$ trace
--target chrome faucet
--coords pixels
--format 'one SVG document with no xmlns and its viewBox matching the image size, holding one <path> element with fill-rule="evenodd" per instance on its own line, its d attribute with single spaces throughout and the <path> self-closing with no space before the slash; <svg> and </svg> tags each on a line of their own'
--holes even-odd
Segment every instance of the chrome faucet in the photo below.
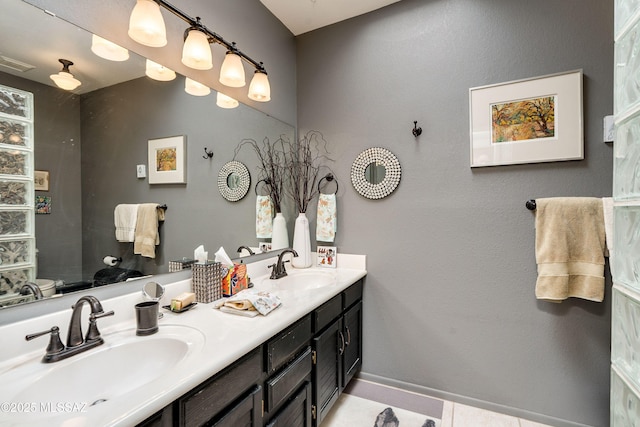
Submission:
<svg viewBox="0 0 640 427">
<path fill-rule="evenodd" d="M 22 295 L 27 295 L 30 291 L 34 296 L 36 300 L 39 300 L 44 298 L 44 296 L 40 288 L 34 283 L 30 282 L 25 282 L 27 283 L 23 284 L 21 288 L 19 293 Z"/>
<path fill-rule="evenodd" d="M 294 250 L 289 248 L 282 251 L 278 256 L 276 263 L 267 267 L 269 268 L 273 268 L 272 272 L 269 279 L 279 279 L 288 275 L 285 268 L 285 262 L 289 262 L 289 260 L 283 262 L 283 256 L 288 253 L 291 253 L 294 257 L 298 257 L 298 253 Z"/>
<path fill-rule="evenodd" d="M 114 315 L 114 311 L 104 312 L 101 304 L 97 298 L 92 296 L 83 296 L 74 304 L 67 339 L 67 345 L 65 346 L 60 339 L 59 333 L 59 329 L 56 325 L 49 330 L 33 334 L 28 335 L 24 338 L 29 341 L 37 337 L 50 334 L 50 341 L 42 360 L 43 363 L 50 363 L 59 361 L 80 353 L 103 344 L 104 342 L 97 327 L 97 319 L 109 316 Z M 90 304 L 91 312 L 89 319 L 89 328 L 85 337 L 83 339 L 81 324 L 81 314 L 84 303 Z"/>
</svg>

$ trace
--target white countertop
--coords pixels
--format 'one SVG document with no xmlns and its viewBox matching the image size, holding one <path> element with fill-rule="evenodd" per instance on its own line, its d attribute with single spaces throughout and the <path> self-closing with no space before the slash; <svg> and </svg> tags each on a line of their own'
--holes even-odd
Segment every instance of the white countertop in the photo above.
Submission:
<svg viewBox="0 0 640 427">
<path fill-rule="evenodd" d="M 122 396 L 113 396 L 103 403 L 89 407 L 87 402 L 59 402 L 55 395 L 50 397 L 53 405 L 45 408 L 48 413 L 43 413 L 42 402 L 15 402 L 16 391 L 12 384 L 2 381 L 2 375 L 18 363 L 38 363 L 43 372 L 60 364 L 72 363 L 92 350 L 52 364 L 40 364 L 39 359 L 43 356 L 49 337 L 40 338 L 27 342 L 23 339 L 26 334 L 48 329 L 55 325 L 59 326 L 61 338 L 65 343 L 71 309 L 0 327 L 0 335 L 5 348 L 0 359 L 0 424 L 4 426 L 40 425 L 73 427 L 114 426 L 131 426 L 144 420 L 192 389 L 339 293 L 366 275 L 366 260 L 364 256 L 339 254 L 337 269 L 317 269 L 326 272 L 335 272 L 336 284 L 306 291 L 283 292 L 279 294 L 283 304 L 267 316 L 245 317 L 221 312 L 213 308 L 213 303 L 199 303 L 191 310 L 178 314 L 161 309 L 164 315 L 159 321 L 159 329 L 173 325 L 189 326 L 200 330 L 206 337 L 201 351 L 194 352 L 186 363 L 178 363 L 173 370 Z M 110 335 L 131 329 L 131 335 L 135 335 L 134 305 L 143 300 L 140 291 L 131 294 L 102 301 L 104 311 L 115 310 L 115 316 L 99 319 L 98 325 L 107 346 Z M 261 288 L 268 264 L 273 263 L 273 258 L 248 265 L 248 271 L 257 289 Z M 165 286 L 167 291 L 160 304 L 167 305 L 171 298 L 190 289 L 190 279 Z M 89 308 L 84 306 L 84 317 L 88 316 Z M 25 412 L 26 408 L 37 409 L 32 413 Z M 83 320 L 83 331 L 86 331 L 87 321 Z M 135 337 L 142 340 L 151 337 Z M 60 384 L 62 390 L 66 385 Z M 289 271 L 295 270 L 288 266 Z"/>
</svg>

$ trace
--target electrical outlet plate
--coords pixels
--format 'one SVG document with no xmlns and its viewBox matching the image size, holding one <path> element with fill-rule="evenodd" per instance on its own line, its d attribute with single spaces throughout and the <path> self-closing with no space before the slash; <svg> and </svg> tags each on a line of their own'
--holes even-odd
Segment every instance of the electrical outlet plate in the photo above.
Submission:
<svg viewBox="0 0 640 427">
<path fill-rule="evenodd" d="M 604 116 L 603 125 L 603 142 L 613 142 L 614 140 L 615 134 L 614 115 Z"/>
<path fill-rule="evenodd" d="M 146 166 L 143 164 L 139 165 L 137 165 L 136 170 L 137 178 L 146 178 Z"/>
</svg>

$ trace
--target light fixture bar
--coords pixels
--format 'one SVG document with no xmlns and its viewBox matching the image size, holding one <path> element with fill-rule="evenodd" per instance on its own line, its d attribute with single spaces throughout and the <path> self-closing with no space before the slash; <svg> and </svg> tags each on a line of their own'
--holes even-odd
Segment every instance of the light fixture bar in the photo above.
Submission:
<svg viewBox="0 0 640 427">
<path fill-rule="evenodd" d="M 196 28 L 207 35 L 210 43 L 217 43 L 224 46 L 229 50 L 232 51 L 246 61 L 254 66 L 259 71 L 266 73 L 263 63 L 256 61 L 235 47 L 235 44 L 227 41 L 220 35 L 210 30 L 200 22 L 199 18 L 194 19 L 173 5 L 164 0 L 152 0 L 159 5 L 172 13 L 184 21 L 189 24 L 190 28 Z"/>
</svg>

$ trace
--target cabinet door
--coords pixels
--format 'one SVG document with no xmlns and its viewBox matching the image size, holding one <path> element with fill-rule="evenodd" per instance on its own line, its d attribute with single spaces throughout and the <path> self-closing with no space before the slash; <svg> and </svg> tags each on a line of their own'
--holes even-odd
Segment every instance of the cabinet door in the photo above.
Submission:
<svg viewBox="0 0 640 427">
<path fill-rule="evenodd" d="M 278 414 L 270 420 L 266 427 L 311 427 L 311 386 L 307 381 L 292 398 L 288 402 Z"/>
<path fill-rule="evenodd" d="M 262 425 L 262 387 L 256 386 L 249 394 L 230 409 L 217 421 L 209 425 L 215 427 L 258 427 Z"/>
<path fill-rule="evenodd" d="M 315 407 L 316 415 L 315 425 L 319 425 L 339 397 L 341 383 L 340 378 L 342 367 L 340 351 L 342 347 L 342 339 L 339 334 L 342 328 L 342 322 L 339 318 L 327 328 L 324 332 L 313 339 L 313 347 L 315 354 L 315 359 L 314 368 L 312 372 L 313 392 L 313 403 Z"/>
<path fill-rule="evenodd" d="M 343 319 L 343 334 L 345 342 L 343 357 L 343 364 L 342 387 L 346 386 L 360 368 L 362 364 L 362 301 L 360 301 L 345 313 Z"/>
</svg>

